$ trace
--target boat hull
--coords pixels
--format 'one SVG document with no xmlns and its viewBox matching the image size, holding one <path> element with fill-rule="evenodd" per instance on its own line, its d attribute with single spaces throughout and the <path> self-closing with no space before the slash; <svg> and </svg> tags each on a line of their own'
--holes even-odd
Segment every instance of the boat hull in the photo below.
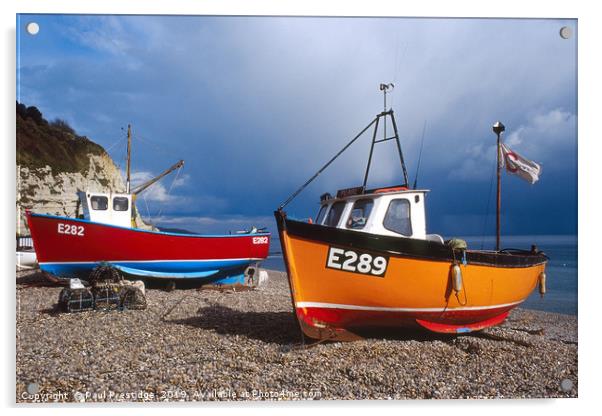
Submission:
<svg viewBox="0 0 602 416">
<path fill-rule="evenodd" d="M 77 219 L 28 213 L 27 218 L 39 264 L 42 270 L 55 276 L 63 278 L 86 278 L 99 264 L 108 263 L 128 275 L 145 278 L 170 279 L 198 279 L 208 283 L 225 284 L 244 284 L 244 271 L 248 266 L 266 258 L 268 254 L 270 235 L 266 233 L 206 236 L 202 235 L 157 232 L 114 226 Z"/>
<path fill-rule="evenodd" d="M 276 218 L 288 273 L 294 310 L 304 333 L 311 338 L 347 339 L 357 328 L 397 326 L 402 327 L 420 326 L 436 332 L 462 333 L 482 329 L 502 322 L 510 310 L 525 300 L 537 285 L 540 274 L 544 271 L 547 258 L 540 252 L 501 253 L 481 251 L 455 251 L 443 244 L 421 240 L 381 236 L 289 220 L 284 213 L 276 211 Z M 461 291 L 454 290 L 452 267 L 458 264 L 462 277 Z"/>
</svg>

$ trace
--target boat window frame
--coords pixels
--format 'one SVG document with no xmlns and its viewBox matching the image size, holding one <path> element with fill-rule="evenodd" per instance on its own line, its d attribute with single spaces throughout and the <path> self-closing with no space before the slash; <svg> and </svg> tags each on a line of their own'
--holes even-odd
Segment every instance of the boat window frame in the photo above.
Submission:
<svg viewBox="0 0 602 416">
<path fill-rule="evenodd" d="M 324 221 L 326 217 L 326 215 L 328 211 L 329 206 L 328 204 L 325 204 L 321 205 L 320 209 L 316 217 L 316 219 L 315 223 L 318 224 L 322 224 Z M 320 218 L 320 215 L 323 214 L 322 218 Z"/>
<path fill-rule="evenodd" d="M 127 212 L 129 209 L 129 198 L 122 196 L 114 196 L 112 201 L 113 205 L 113 210 L 117 212 Z M 125 208 L 123 209 L 119 209 L 117 208 L 115 203 L 118 198 L 121 202 L 125 202 Z"/>
<path fill-rule="evenodd" d="M 340 222 L 347 204 L 347 201 L 336 201 L 330 205 L 330 208 L 327 213 L 325 217 L 323 222 L 325 226 L 334 227 L 336 228 Z M 336 223 L 333 225 L 326 224 L 326 222 L 332 211 L 334 210 L 335 206 L 340 206 L 338 205 L 342 205 L 342 208 L 336 220 Z"/>
<path fill-rule="evenodd" d="M 365 228 L 371 216 L 374 211 L 375 202 L 373 198 L 360 198 L 355 200 L 352 205 L 348 215 L 345 222 L 345 228 L 352 230 L 361 230 Z M 369 202 L 371 205 L 368 214 L 365 218 L 365 223 L 358 227 L 349 226 L 348 222 L 351 218 L 356 205 L 359 202 Z"/>
<path fill-rule="evenodd" d="M 395 198 L 390 200 L 382 222 L 383 227 L 387 230 L 406 237 L 410 237 L 413 235 L 412 216 L 412 212 L 411 203 L 409 199 L 405 198 Z M 385 225 L 390 210 L 393 203 L 398 202 L 396 201 L 401 201 L 407 203 L 408 213 L 409 234 L 405 234 L 394 229 L 389 228 Z"/>
<path fill-rule="evenodd" d="M 104 195 L 94 195 L 90 196 L 90 208 L 95 211 L 107 211 L 108 209 L 109 204 L 109 200 L 108 196 Z M 96 202 L 97 205 L 95 206 L 99 206 L 97 200 L 101 199 L 100 200 L 104 199 L 104 208 L 95 208 L 94 206 Z"/>
</svg>

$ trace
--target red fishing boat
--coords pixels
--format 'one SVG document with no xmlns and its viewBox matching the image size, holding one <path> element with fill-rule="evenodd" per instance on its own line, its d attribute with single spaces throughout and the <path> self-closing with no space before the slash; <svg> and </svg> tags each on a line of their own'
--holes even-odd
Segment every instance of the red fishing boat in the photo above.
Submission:
<svg viewBox="0 0 602 416">
<path fill-rule="evenodd" d="M 247 231 L 218 235 L 205 235 L 154 231 L 137 228 L 134 213 L 135 197 L 164 176 L 183 165 L 182 160 L 157 177 L 130 191 L 130 163 L 131 131 L 128 127 L 128 159 L 126 189 L 125 193 L 80 192 L 78 196 L 82 213 L 72 218 L 27 212 L 26 215 L 39 265 L 43 271 L 59 278 L 87 278 L 93 269 L 102 264 L 108 264 L 131 276 L 174 280 L 179 279 L 199 279 L 201 283 L 224 284 L 247 284 L 254 277 L 254 269 L 247 269 L 268 256 L 270 234 L 254 227 Z"/>
</svg>

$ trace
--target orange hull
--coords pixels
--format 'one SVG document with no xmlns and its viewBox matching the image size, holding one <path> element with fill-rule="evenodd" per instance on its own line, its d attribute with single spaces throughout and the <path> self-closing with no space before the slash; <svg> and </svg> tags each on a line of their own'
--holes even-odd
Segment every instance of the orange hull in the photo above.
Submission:
<svg viewBox="0 0 602 416">
<path fill-rule="evenodd" d="M 539 277 L 545 268 L 546 257 L 541 253 L 506 254 L 490 252 L 453 252 L 450 248 L 414 241 L 407 253 L 388 252 L 370 244 L 370 236 L 346 232 L 335 241 L 327 241 L 330 234 L 340 234 L 342 230 L 330 229 L 322 231 L 323 226 L 305 224 L 281 218 L 278 222 L 295 311 L 304 333 L 312 338 L 350 339 L 355 328 L 375 326 L 422 326 L 437 332 L 468 332 L 501 323 L 511 309 L 525 300 L 538 284 Z M 452 267 L 457 263 L 461 269 L 462 286 L 459 291 L 454 290 Z M 428 249 L 432 246 L 439 251 L 431 256 Z M 354 262 L 347 261 L 355 257 L 360 258 Z"/>
</svg>

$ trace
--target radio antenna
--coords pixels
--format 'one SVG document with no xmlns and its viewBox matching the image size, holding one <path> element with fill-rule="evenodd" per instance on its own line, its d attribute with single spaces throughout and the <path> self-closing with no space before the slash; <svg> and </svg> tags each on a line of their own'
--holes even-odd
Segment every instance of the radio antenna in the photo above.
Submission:
<svg viewBox="0 0 602 416">
<path fill-rule="evenodd" d="M 383 90 L 384 105 L 383 109 L 383 113 L 387 113 L 387 94 L 388 90 L 393 90 L 394 88 L 394 84 L 392 83 L 384 84 L 386 83 L 381 83 L 379 87 L 382 92 Z M 384 127 L 383 132 L 383 139 L 387 139 L 386 128 L 386 117 L 383 124 Z"/>
<path fill-rule="evenodd" d="M 413 186 L 413 190 L 417 188 L 417 182 L 422 153 L 425 135 L 426 125 L 427 125 L 427 121 L 425 120 L 424 122 L 420 148 L 418 160 L 416 169 L 415 178 Z"/>
</svg>

